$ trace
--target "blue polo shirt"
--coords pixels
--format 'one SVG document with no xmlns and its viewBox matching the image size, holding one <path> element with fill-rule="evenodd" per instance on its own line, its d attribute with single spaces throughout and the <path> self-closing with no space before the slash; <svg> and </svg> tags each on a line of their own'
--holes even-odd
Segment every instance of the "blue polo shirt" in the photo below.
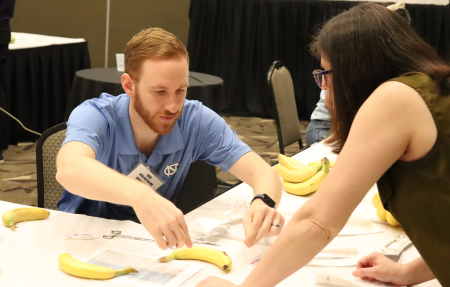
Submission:
<svg viewBox="0 0 450 287">
<path fill-rule="evenodd" d="M 130 97 L 126 94 L 122 94 L 116 97 L 104 93 L 99 98 L 85 101 L 72 112 L 67 123 L 67 132 L 64 144 L 71 141 L 83 142 L 93 148 L 98 161 L 127 176 L 140 161 L 144 162 L 165 182 L 156 192 L 173 202 L 183 183 L 191 163 L 197 160 L 202 160 L 214 166 L 220 166 L 223 171 L 227 171 L 240 157 L 251 150 L 246 144 L 242 142 L 221 117 L 198 101 L 185 100 L 183 112 L 168 135 L 161 136 L 149 158 L 140 152 L 136 145 L 129 115 Z M 139 221 L 133 209 L 128 206 L 90 200 L 73 194 L 65 189 L 58 205 L 60 211 L 83 214 L 111 219 Z M 165 166 L 179 163 L 177 170 L 173 175 L 167 176 L 164 172 Z"/>
</svg>

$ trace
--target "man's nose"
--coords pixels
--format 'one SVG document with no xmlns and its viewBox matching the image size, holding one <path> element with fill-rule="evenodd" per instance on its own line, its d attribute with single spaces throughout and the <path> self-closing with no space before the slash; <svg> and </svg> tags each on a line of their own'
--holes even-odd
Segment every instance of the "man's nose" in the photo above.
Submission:
<svg viewBox="0 0 450 287">
<path fill-rule="evenodd" d="M 166 103 L 164 107 L 166 110 L 172 113 L 176 113 L 178 110 L 178 106 L 176 102 L 176 98 L 175 94 L 171 94 L 168 98 Z"/>
</svg>

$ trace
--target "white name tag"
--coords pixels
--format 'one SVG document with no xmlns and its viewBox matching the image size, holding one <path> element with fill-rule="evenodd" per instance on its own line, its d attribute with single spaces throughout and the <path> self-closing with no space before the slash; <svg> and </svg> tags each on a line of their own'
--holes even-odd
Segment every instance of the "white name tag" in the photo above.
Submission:
<svg viewBox="0 0 450 287">
<path fill-rule="evenodd" d="M 136 179 L 151 187 L 152 189 L 156 191 L 164 182 L 156 175 L 151 171 L 150 167 L 148 167 L 145 163 L 141 162 L 129 173 L 128 177 Z"/>
</svg>

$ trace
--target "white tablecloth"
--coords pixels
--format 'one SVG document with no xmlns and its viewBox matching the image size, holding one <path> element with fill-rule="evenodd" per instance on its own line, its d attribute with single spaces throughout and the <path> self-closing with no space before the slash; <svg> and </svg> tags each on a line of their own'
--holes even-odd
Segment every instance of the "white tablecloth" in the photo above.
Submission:
<svg viewBox="0 0 450 287">
<path fill-rule="evenodd" d="M 53 45 L 58 45 L 74 43 L 85 42 L 85 39 L 81 38 L 70 38 L 50 36 L 35 34 L 24 33 L 12 32 L 12 34 L 15 38 L 15 42 L 9 45 L 9 50 L 23 49 L 41 47 Z"/>
<path fill-rule="evenodd" d="M 0 227 L 0 286 L 81 286 L 120 286 L 114 279 L 106 281 L 87 280 L 71 276 L 60 270 L 58 266 L 58 256 L 62 253 L 69 252 L 75 259 L 82 259 L 104 247 L 135 253 L 159 256 L 165 254 L 153 243 L 118 238 L 109 240 L 101 238 L 105 234 L 110 234 L 111 230 L 119 230 L 127 234 L 146 238 L 150 238 L 148 232 L 139 224 L 129 221 L 119 221 L 72 214 L 52 210 L 49 218 L 45 220 L 19 223 L 15 232 L 5 227 Z M 232 272 L 225 273 L 216 266 L 206 263 L 206 267 L 181 286 L 194 286 L 201 280 L 210 275 L 214 275 L 228 279 L 235 283 L 241 283 L 251 270 L 245 268 L 264 247 L 271 244 L 272 240 L 263 240 L 262 244 L 249 249 L 243 244 L 244 232 L 241 224 L 232 224 L 232 229 L 213 240 L 221 246 L 216 248 L 227 252 L 233 260 Z M 351 247 L 358 247 L 361 256 L 377 251 L 397 234 L 402 232 L 401 228 L 395 228 L 383 223 L 374 223 L 385 231 L 381 233 L 349 238 L 339 236 L 332 244 L 338 245 L 342 242 L 351 242 Z M 204 216 L 227 207 L 239 199 L 251 200 L 252 192 L 249 186 L 242 184 L 186 215 L 187 222 L 190 227 L 198 216 Z M 355 267 L 314 267 L 306 266 L 277 286 L 316 286 L 313 279 L 318 272 L 328 272 L 344 277 L 350 277 Z M 279 209 L 288 221 L 299 207 L 310 197 L 299 197 L 284 192 Z M 323 145 L 316 145 L 295 156 L 299 161 L 308 162 L 318 160 L 324 156 L 334 159 L 335 155 L 329 153 Z M 372 188 L 359 207 L 355 210 L 354 215 L 376 218 L 375 211 L 370 201 L 377 188 Z M 62 240 L 62 236 L 87 233 L 95 235 L 96 240 Z M 413 246 L 403 254 L 400 262 L 406 262 L 418 256 L 417 250 Z M 0 214 L 20 205 L 0 201 Z M 419 286 L 440 286 L 436 279 Z"/>
</svg>

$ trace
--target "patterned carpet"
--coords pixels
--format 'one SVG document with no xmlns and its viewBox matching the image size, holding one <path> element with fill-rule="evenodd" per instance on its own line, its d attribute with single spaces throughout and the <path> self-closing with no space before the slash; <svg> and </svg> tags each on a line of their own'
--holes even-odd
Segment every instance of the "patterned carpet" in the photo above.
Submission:
<svg viewBox="0 0 450 287">
<path fill-rule="evenodd" d="M 0 164 L 0 200 L 33 206 L 37 206 L 36 158 L 35 151 L 36 146 L 35 143 L 20 143 L 18 146 L 10 145 L 8 150 L 4 151 L 5 162 Z M 271 165 L 277 163 L 277 158 L 279 151 L 275 122 L 273 120 L 257 118 L 227 117 L 223 117 L 231 128 L 236 132 L 241 140 L 246 143 L 257 153 Z M 217 177 L 228 183 L 232 184 L 238 181 L 234 176 L 228 173 L 224 173 L 217 167 Z M 292 155 L 298 152 L 299 148 L 298 144 L 293 144 L 285 149 L 286 155 Z M 308 121 L 300 122 L 303 140 L 305 143 L 304 136 Z"/>
</svg>

